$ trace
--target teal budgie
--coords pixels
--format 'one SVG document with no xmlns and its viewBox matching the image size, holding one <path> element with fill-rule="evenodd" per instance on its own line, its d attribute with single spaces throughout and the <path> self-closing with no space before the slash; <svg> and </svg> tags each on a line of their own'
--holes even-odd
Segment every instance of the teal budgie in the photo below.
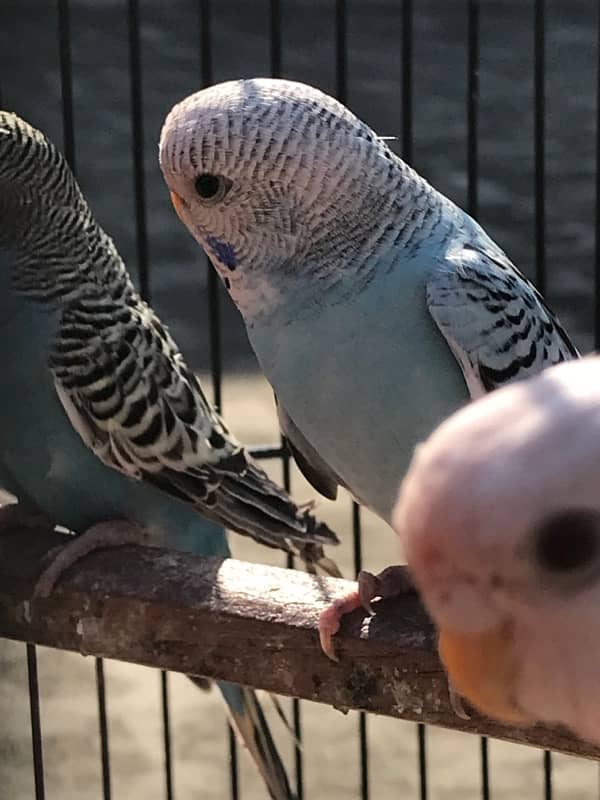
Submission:
<svg viewBox="0 0 600 800">
<path fill-rule="evenodd" d="M 576 349 L 538 292 L 472 218 L 443 196 L 389 149 L 389 145 L 340 103 L 311 86 L 283 80 L 251 79 L 223 83 L 193 94 L 175 106 L 164 121 L 160 142 L 160 165 L 178 215 L 209 256 L 244 319 L 251 344 L 276 395 L 280 422 L 303 473 L 322 494 L 333 499 L 340 485 L 389 524 L 399 485 L 415 446 L 460 405 L 510 381 L 533 375 L 547 366 L 577 356 Z M 359 576 L 359 591 L 322 613 L 321 633 L 324 650 L 333 656 L 331 637 L 343 612 L 393 589 L 393 573 Z"/>
<path fill-rule="evenodd" d="M 336 535 L 276 486 L 235 440 L 207 400 L 177 346 L 150 307 L 139 298 L 112 241 L 96 222 L 64 158 L 44 135 L 12 113 L 0 112 L 0 354 L 3 364 L 0 403 L 0 487 L 16 496 L 18 504 L 3 508 L 4 518 L 43 519 L 79 533 L 51 562 L 38 583 L 37 594 L 46 595 L 64 569 L 87 552 L 97 547 L 147 538 L 207 556 L 229 556 L 223 525 L 268 545 L 301 552 L 308 560 L 323 561 L 322 542 L 335 543 Z M 234 723 L 260 769 L 271 794 L 277 800 L 292 797 L 286 776 L 254 692 L 248 689 L 220 683 Z"/>
</svg>

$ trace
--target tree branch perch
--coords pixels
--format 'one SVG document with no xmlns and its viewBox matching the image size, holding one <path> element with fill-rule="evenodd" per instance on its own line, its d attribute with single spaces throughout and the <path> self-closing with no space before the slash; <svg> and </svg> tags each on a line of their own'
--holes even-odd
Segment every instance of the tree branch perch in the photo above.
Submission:
<svg viewBox="0 0 600 800">
<path fill-rule="evenodd" d="M 361 611 L 349 615 L 335 641 L 340 663 L 330 662 L 319 649 L 317 628 L 319 613 L 325 605 L 349 590 L 350 582 L 233 560 L 219 561 L 155 548 L 129 547 L 99 552 L 85 558 L 66 573 L 51 596 L 30 606 L 29 597 L 48 550 L 65 539 L 59 534 L 40 530 L 14 529 L 0 535 L 0 636 L 87 654 L 220 679 L 333 705 L 340 709 L 357 709 L 494 737 L 599 759 L 600 750 L 560 730 L 537 726 L 531 729 L 507 728 L 475 714 L 470 721 L 459 720 L 450 706 L 445 675 L 437 655 L 435 629 L 415 596 L 378 604 L 377 616 L 367 619 Z"/>
</svg>

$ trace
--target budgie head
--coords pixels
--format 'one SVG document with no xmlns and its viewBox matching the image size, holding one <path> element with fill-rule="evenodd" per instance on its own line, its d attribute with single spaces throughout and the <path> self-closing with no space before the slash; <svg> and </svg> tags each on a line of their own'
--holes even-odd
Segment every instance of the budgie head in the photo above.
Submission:
<svg viewBox="0 0 600 800">
<path fill-rule="evenodd" d="M 83 199 L 66 161 L 56 148 L 43 134 L 14 113 L 0 110 L 0 183 L 2 187 L 2 197 L 7 194 L 18 195 L 24 207 L 39 201 L 51 202 L 58 207 L 81 207 L 84 203 Z"/>
<path fill-rule="evenodd" d="M 440 654 L 455 688 L 488 716 L 519 724 L 540 721 L 564 723 L 584 737 L 600 741 L 600 704 L 598 697 L 600 662 L 600 490 L 600 359 L 581 359 L 549 369 L 539 377 L 497 391 L 452 416 L 418 449 L 401 489 L 393 521 L 420 592 L 439 629 Z"/>
<path fill-rule="evenodd" d="M 129 292 L 129 283 L 121 260 L 111 240 L 95 222 L 72 172 L 63 156 L 45 136 L 14 113 L 0 110 L 0 248 L 11 255 L 0 262 L 3 269 L 10 269 L 10 279 L 12 287 L 37 299 L 59 303 L 85 291 L 89 280 L 92 284 L 117 285 Z"/>
<path fill-rule="evenodd" d="M 403 199 L 393 195 L 407 168 L 371 130 L 340 103 L 315 88 L 300 83 L 273 79 L 255 79 L 226 82 L 201 91 L 176 104 L 165 120 L 160 139 L 160 165 L 178 215 L 207 252 L 234 299 L 247 318 L 273 310 L 292 284 L 300 291 L 324 291 L 350 277 L 355 285 L 369 280 L 373 252 L 383 253 L 400 233 L 392 223 L 392 207 Z"/>
</svg>

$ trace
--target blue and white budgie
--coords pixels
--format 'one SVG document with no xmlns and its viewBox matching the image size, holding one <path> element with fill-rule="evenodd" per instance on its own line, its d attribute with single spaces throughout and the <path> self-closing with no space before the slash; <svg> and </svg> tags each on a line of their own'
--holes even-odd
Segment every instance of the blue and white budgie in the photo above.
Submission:
<svg viewBox="0 0 600 800">
<path fill-rule="evenodd" d="M 307 558 L 321 559 L 321 542 L 335 542 L 335 534 L 294 502 L 251 460 L 210 406 L 172 338 L 148 305 L 137 294 L 113 243 L 95 221 L 65 160 L 45 136 L 12 113 L 0 112 L 0 357 L 2 364 L 2 389 L 0 395 L 0 487 L 15 495 L 19 503 L 4 510 L 5 517 L 40 517 L 80 533 L 53 560 L 38 583 L 38 594 L 46 594 L 64 569 L 93 548 L 139 540 L 142 536 L 208 556 L 230 555 L 223 526 L 288 551 L 298 548 Z M 250 689 L 221 684 L 233 721 L 259 767 L 273 798 L 291 798 L 286 776 L 255 695 Z"/>
<path fill-rule="evenodd" d="M 488 716 L 515 724 L 564 723 L 579 735 L 600 744 L 600 697 L 599 693 L 600 643 L 598 620 L 600 604 L 600 358 L 596 356 L 552 367 L 533 379 L 502 388 L 453 414 L 417 449 L 402 485 L 393 520 L 415 581 L 439 630 L 440 654 L 455 688 Z"/>
<path fill-rule="evenodd" d="M 277 396 L 280 424 L 304 474 L 326 497 L 335 497 L 338 485 L 348 488 L 356 499 L 389 523 L 398 485 L 416 444 L 428 435 L 439 422 L 464 403 L 510 381 L 532 375 L 550 365 L 578 354 L 542 297 L 473 219 L 443 196 L 390 150 L 384 141 L 340 103 L 309 85 L 281 80 L 253 79 L 228 82 L 197 92 L 173 107 L 164 124 L 160 142 L 160 165 L 179 217 L 206 251 L 243 316 L 251 344 Z M 341 613 L 390 588 L 365 573 L 358 582 L 362 590 L 324 612 L 321 621 L 322 642 L 327 653 Z"/>
</svg>

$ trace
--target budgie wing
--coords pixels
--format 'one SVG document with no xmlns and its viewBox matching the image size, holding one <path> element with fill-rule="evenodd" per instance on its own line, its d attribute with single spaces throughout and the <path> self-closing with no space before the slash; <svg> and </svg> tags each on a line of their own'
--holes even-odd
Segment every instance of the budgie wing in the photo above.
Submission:
<svg viewBox="0 0 600 800">
<path fill-rule="evenodd" d="M 152 310 L 133 294 L 130 303 L 119 298 L 112 303 L 88 292 L 86 296 L 70 303 L 64 312 L 60 329 L 51 347 L 50 364 L 58 395 L 72 424 L 91 450 L 108 465 L 133 478 L 149 481 L 168 493 L 197 506 L 207 516 L 240 533 L 252 536 L 264 544 L 294 552 L 291 543 L 336 542 L 335 534 L 290 499 L 246 453 L 205 398 L 197 378 L 187 366 L 179 350 Z"/>
<path fill-rule="evenodd" d="M 461 367 L 468 388 L 473 399 L 514 380 L 529 377 L 554 364 L 578 357 L 578 353 L 565 331 L 538 291 L 514 266 L 502 251 L 465 245 L 449 253 L 427 284 L 427 304 L 430 313 Z"/>
<path fill-rule="evenodd" d="M 302 434 L 276 396 L 275 400 L 280 428 L 286 439 L 293 456 L 300 470 L 309 483 L 319 492 L 328 499 L 336 500 L 338 485 L 342 485 L 341 481 L 333 471 L 323 460 Z"/>
</svg>

